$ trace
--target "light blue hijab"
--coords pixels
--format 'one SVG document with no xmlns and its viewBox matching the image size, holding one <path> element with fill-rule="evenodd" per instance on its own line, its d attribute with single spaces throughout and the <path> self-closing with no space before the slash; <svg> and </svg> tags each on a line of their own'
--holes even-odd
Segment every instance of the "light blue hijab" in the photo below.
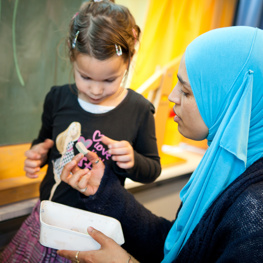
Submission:
<svg viewBox="0 0 263 263">
<path fill-rule="evenodd" d="M 175 259 L 201 218 L 213 202 L 222 192 L 228 186 L 251 165 L 257 160 L 263 156 L 263 31 L 252 27 L 238 26 L 212 30 L 198 37 L 187 48 L 185 54 L 185 63 L 188 76 L 198 108 L 203 119 L 209 130 L 208 138 L 208 148 L 202 160 L 192 175 L 189 181 L 179 194 L 183 204 L 177 218 L 166 239 L 164 249 L 165 256 L 163 262 L 171 262 Z"/>
</svg>

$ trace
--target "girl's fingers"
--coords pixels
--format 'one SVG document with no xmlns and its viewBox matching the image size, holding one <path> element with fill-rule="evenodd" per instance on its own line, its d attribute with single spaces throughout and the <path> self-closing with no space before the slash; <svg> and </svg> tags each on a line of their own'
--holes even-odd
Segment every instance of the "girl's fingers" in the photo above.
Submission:
<svg viewBox="0 0 263 263">
<path fill-rule="evenodd" d="M 103 143 L 109 147 L 110 146 L 116 143 L 117 142 L 119 141 L 116 141 L 104 135 L 104 136 L 101 137 L 101 139 L 102 143 Z"/>
<path fill-rule="evenodd" d="M 38 178 L 38 174 L 36 173 L 26 173 L 26 177 L 31 178 L 31 179 L 34 178 Z"/>
<path fill-rule="evenodd" d="M 43 149 L 47 151 L 51 148 L 53 147 L 54 143 L 54 141 L 50 139 L 46 139 L 43 143 Z"/>
<path fill-rule="evenodd" d="M 27 150 L 24 155 L 29 159 L 34 160 L 39 160 L 41 157 L 41 155 L 37 152 L 33 150 Z"/>
<path fill-rule="evenodd" d="M 113 155 L 123 155 L 130 154 L 131 150 L 130 149 L 126 147 L 121 147 L 123 148 L 111 148 L 109 151 L 110 154 Z"/>
<path fill-rule="evenodd" d="M 132 156 L 130 155 L 122 155 L 116 156 L 116 155 L 112 157 L 112 161 L 113 160 L 117 162 L 128 162 L 132 161 Z"/>
<path fill-rule="evenodd" d="M 40 170 L 40 168 L 38 167 L 34 168 L 28 167 L 24 167 L 24 171 L 29 174 L 35 174 L 39 172 Z"/>
<path fill-rule="evenodd" d="M 130 169 L 135 165 L 131 162 L 127 162 L 125 163 L 121 162 L 117 162 L 117 164 L 120 168 L 125 169 Z"/>
<path fill-rule="evenodd" d="M 40 160 L 36 160 L 26 159 L 24 162 L 24 167 L 33 168 L 41 167 L 40 166 L 41 162 Z"/>
</svg>

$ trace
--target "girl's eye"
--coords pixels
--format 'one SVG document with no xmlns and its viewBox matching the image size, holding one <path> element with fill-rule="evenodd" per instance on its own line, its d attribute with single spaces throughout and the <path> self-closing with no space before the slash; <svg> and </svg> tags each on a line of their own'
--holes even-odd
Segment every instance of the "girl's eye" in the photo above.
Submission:
<svg viewBox="0 0 263 263">
<path fill-rule="evenodd" d="M 105 82 L 111 83 L 115 81 L 115 79 L 106 79 Z"/>
<path fill-rule="evenodd" d="M 86 80 L 90 80 L 90 78 L 85 76 L 82 76 L 81 74 L 81 78 Z"/>
</svg>

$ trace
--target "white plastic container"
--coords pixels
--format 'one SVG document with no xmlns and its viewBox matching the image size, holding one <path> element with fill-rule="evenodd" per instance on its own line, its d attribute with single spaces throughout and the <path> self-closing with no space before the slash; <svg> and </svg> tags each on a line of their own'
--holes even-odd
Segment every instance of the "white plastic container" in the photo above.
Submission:
<svg viewBox="0 0 263 263">
<path fill-rule="evenodd" d="M 100 244 L 95 241 L 87 232 L 87 228 L 91 226 L 107 235 L 120 245 L 124 244 L 124 238 L 120 222 L 114 218 L 94 213 L 71 207 L 50 201 L 42 201 L 40 209 L 40 222 L 41 226 L 40 233 L 40 243 L 44 246 L 56 249 L 62 249 L 82 251 L 95 250 L 100 249 Z"/>
</svg>

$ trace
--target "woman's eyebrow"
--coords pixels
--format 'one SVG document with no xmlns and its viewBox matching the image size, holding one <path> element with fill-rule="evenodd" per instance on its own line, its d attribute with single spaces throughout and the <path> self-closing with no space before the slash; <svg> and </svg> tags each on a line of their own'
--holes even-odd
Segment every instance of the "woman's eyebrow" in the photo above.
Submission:
<svg viewBox="0 0 263 263">
<path fill-rule="evenodd" d="M 177 79 L 178 77 L 179 82 L 186 86 L 191 87 L 189 83 L 183 80 L 181 76 L 180 78 L 180 75 L 177 74 Z"/>
</svg>

